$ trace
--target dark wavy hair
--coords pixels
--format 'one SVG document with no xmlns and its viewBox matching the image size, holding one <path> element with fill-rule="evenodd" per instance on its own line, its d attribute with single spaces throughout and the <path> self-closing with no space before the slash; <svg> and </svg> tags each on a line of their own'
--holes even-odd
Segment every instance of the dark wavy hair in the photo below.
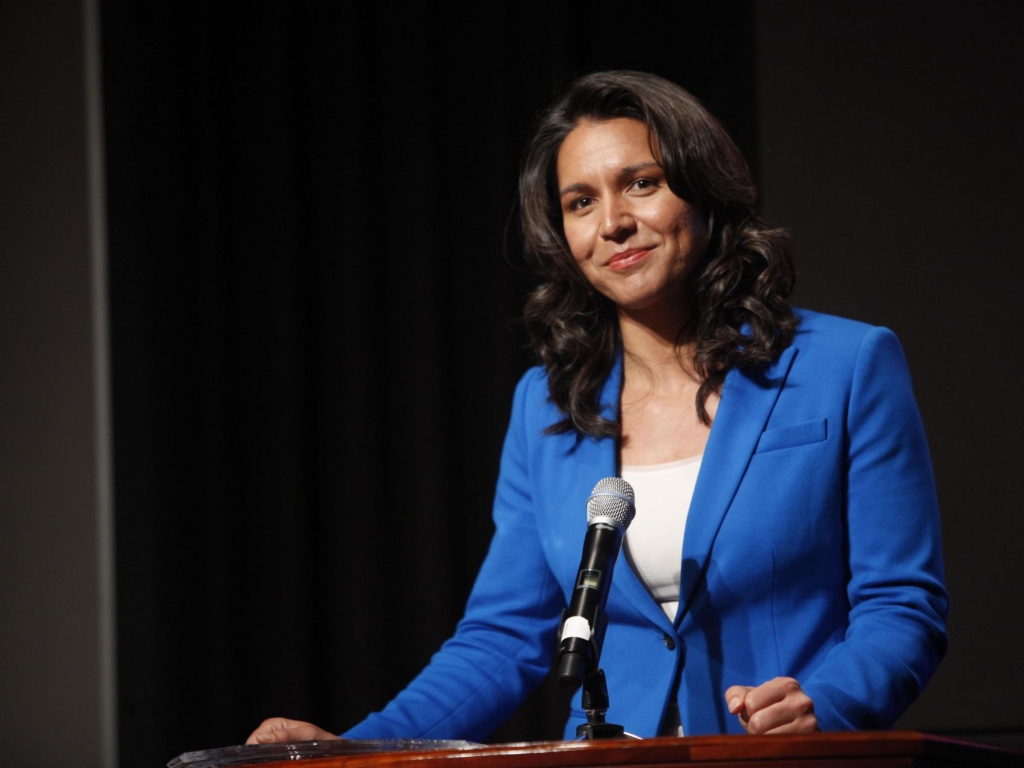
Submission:
<svg viewBox="0 0 1024 768">
<path fill-rule="evenodd" d="M 726 373 L 733 367 L 752 369 L 776 358 L 791 342 L 797 321 L 787 300 L 796 276 L 787 232 L 769 225 L 755 213 L 756 191 L 745 160 L 725 130 L 697 99 L 682 88 L 658 76 L 634 71 L 609 71 L 587 75 L 575 81 L 565 94 L 540 118 L 519 175 L 520 213 L 525 259 L 542 280 L 528 297 L 524 317 L 533 348 L 547 370 L 550 398 L 566 417 L 547 431 L 601 437 L 618 435 L 618 425 L 601 416 L 600 391 L 615 361 L 620 332 L 615 304 L 592 289 L 570 252 L 563 233 L 556 167 L 557 155 L 566 136 L 580 123 L 630 117 L 648 126 L 652 152 L 664 170 L 669 190 L 704 213 L 708 234 L 704 256 L 692 276 L 693 313 L 683 334 L 695 343 L 693 366 L 702 381 L 695 400 L 699 419 L 710 425 L 705 403 L 712 393 L 719 392 Z"/>
</svg>

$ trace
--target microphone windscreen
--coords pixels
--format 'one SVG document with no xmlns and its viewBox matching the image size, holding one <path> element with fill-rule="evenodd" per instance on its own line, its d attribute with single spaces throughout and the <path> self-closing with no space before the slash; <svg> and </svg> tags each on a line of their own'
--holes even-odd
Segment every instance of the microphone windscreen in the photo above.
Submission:
<svg viewBox="0 0 1024 768">
<path fill-rule="evenodd" d="M 587 502 L 588 523 L 603 522 L 610 524 L 623 531 L 628 527 L 635 515 L 635 494 L 629 483 L 618 477 L 609 477 L 597 482 Z"/>
</svg>

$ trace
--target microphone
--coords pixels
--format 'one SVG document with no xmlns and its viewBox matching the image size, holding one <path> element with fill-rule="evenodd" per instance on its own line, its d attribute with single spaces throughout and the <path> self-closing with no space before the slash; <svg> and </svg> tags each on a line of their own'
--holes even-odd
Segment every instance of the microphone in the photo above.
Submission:
<svg viewBox="0 0 1024 768">
<path fill-rule="evenodd" d="M 563 688 L 573 691 L 581 685 L 586 676 L 597 670 L 607 622 L 605 610 L 614 568 L 625 531 L 635 516 L 635 494 L 630 484 L 618 477 L 609 477 L 598 482 L 587 501 L 588 524 L 580 566 L 569 607 L 564 612 L 559 634 L 558 663 L 558 679 Z"/>
</svg>

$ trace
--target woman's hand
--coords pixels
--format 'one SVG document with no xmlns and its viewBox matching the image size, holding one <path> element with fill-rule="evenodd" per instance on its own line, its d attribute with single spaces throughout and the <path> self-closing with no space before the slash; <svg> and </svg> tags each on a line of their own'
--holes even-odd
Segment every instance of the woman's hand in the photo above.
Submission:
<svg viewBox="0 0 1024 768">
<path fill-rule="evenodd" d="M 730 713 L 737 715 L 741 724 L 748 734 L 758 734 L 810 733 L 820 731 L 814 712 L 814 703 L 794 678 L 778 677 L 759 686 L 732 686 L 726 690 L 725 697 Z"/>
<path fill-rule="evenodd" d="M 339 737 L 310 723 L 282 718 L 271 718 L 264 721 L 248 738 L 245 743 L 249 745 L 320 740 L 337 740 Z"/>
</svg>

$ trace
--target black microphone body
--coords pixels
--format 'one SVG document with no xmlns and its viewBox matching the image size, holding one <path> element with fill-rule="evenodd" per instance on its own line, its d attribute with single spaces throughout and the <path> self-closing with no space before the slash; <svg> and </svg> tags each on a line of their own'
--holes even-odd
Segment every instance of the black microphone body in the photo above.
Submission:
<svg viewBox="0 0 1024 768">
<path fill-rule="evenodd" d="M 558 653 L 558 679 L 563 688 L 574 690 L 580 686 L 586 676 L 597 670 L 607 622 L 605 611 L 615 564 L 619 554 L 624 534 L 635 513 L 633 489 L 622 478 L 607 478 L 596 485 L 587 503 L 589 522 L 584 543 L 582 557 L 569 607 L 563 615 Z"/>
</svg>

